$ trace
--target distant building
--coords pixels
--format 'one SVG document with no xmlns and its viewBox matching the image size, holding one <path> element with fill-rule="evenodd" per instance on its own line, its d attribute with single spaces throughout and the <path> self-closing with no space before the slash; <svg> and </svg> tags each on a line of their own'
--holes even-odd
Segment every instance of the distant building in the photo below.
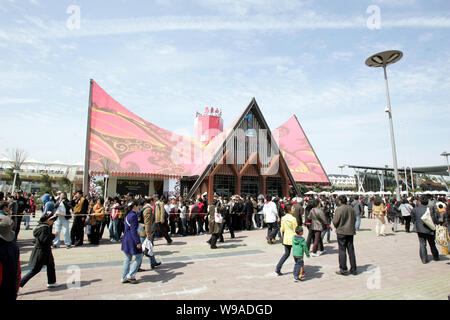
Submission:
<svg viewBox="0 0 450 320">
<path fill-rule="evenodd" d="M 328 177 L 330 181 L 331 185 L 338 189 L 341 188 L 348 189 L 352 189 L 356 188 L 356 180 L 354 176 L 345 175 L 339 174 L 329 174 Z"/>
<path fill-rule="evenodd" d="M 21 180 L 21 188 L 24 192 L 31 193 L 39 192 L 41 187 L 43 186 L 42 175 L 46 174 L 51 178 L 55 180 L 52 185 L 52 189 L 60 189 L 61 187 L 57 180 L 64 177 L 71 181 L 74 190 L 82 188 L 83 176 L 83 165 L 73 165 L 58 163 L 26 162 L 22 165 L 20 172 L 18 174 Z M 0 191 L 5 193 L 11 191 L 13 182 L 10 175 L 7 174 L 7 171 L 11 166 L 10 162 L 5 160 L 0 160 Z"/>
</svg>

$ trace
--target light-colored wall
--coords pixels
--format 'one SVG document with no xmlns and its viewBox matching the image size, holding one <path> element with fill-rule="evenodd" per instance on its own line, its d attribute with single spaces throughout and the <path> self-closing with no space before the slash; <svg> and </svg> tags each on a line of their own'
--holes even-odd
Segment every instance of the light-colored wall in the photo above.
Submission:
<svg viewBox="0 0 450 320">
<path fill-rule="evenodd" d="M 110 177 L 108 180 L 107 192 L 107 196 L 115 197 L 117 192 L 117 177 Z"/>
</svg>

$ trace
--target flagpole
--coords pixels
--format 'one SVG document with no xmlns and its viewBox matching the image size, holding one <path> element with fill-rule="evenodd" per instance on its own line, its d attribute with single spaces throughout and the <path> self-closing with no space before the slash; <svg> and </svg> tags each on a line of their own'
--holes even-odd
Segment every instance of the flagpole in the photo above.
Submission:
<svg viewBox="0 0 450 320">
<path fill-rule="evenodd" d="M 90 88 L 89 97 L 88 110 L 87 125 L 86 134 L 85 155 L 84 173 L 83 180 L 83 194 L 87 195 L 89 192 L 89 160 L 90 152 L 89 154 L 90 144 L 91 120 L 92 100 L 92 95 L 93 79 L 90 79 Z"/>
</svg>

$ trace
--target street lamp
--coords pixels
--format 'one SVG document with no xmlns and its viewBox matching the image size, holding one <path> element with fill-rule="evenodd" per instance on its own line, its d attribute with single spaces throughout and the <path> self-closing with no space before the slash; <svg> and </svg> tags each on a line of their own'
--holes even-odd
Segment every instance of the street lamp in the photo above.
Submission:
<svg viewBox="0 0 450 320">
<path fill-rule="evenodd" d="M 109 175 L 107 174 L 104 175 L 105 180 L 104 187 L 105 187 L 104 194 L 104 201 L 106 201 L 107 193 L 108 181 Z"/>
<path fill-rule="evenodd" d="M 341 173 L 342 177 L 341 177 L 343 180 L 343 168 L 346 166 L 343 165 L 339 165 L 341 166 L 337 166 L 341 169 Z M 344 186 L 342 183 L 341 191 L 343 191 Z"/>
<path fill-rule="evenodd" d="M 14 175 L 14 177 L 12 189 L 12 194 L 14 194 L 15 188 L 15 186 L 17 175 L 19 172 L 19 170 L 18 169 L 14 169 L 13 171 Z"/>
<path fill-rule="evenodd" d="M 446 157 L 447 164 L 448 168 L 448 173 L 450 177 L 450 167 L 448 159 L 448 157 L 450 154 L 450 153 L 449 153 L 445 151 L 440 155 Z"/>
<path fill-rule="evenodd" d="M 399 178 L 397 164 L 397 160 L 395 143 L 392 116 L 387 76 L 386 70 L 386 66 L 395 63 L 401 59 L 403 55 L 402 51 L 394 50 L 390 50 L 378 53 L 377 53 L 369 57 L 365 62 L 368 67 L 383 67 L 386 91 L 387 106 L 385 110 L 389 116 L 390 130 L 392 150 L 393 156 L 394 168 L 396 184 L 396 196 L 398 202 L 400 199 L 399 182 Z"/>
</svg>

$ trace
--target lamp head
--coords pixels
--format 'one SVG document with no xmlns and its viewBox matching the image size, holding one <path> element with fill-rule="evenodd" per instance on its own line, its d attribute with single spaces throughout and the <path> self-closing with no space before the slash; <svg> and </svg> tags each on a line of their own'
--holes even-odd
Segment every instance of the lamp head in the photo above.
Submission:
<svg viewBox="0 0 450 320">
<path fill-rule="evenodd" d="M 380 52 L 373 55 L 368 58 L 365 62 L 365 64 L 369 67 L 384 67 L 390 64 L 396 63 L 398 61 L 402 58 L 403 54 L 401 51 L 397 50 L 387 50 L 389 51 Z"/>
</svg>

